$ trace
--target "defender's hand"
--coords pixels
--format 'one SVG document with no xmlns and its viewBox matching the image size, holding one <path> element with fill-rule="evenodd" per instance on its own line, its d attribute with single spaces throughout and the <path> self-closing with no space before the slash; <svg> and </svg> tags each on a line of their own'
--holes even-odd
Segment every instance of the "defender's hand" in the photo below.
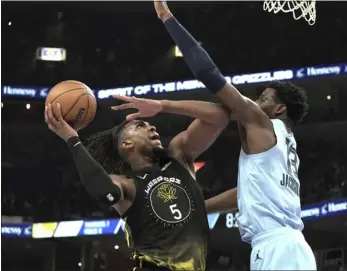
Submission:
<svg viewBox="0 0 347 271">
<path fill-rule="evenodd" d="M 114 106 L 113 105 L 112 110 L 122 110 L 127 109 L 134 108 L 138 109 L 138 112 L 133 114 L 127 115 L 126 120 L 129 121 L 142 117 L 151 117 L 156 115 L 163 110 L 163 106 L 161 102 L 157 100 L 147 99 L 132 97 L 123 96 L 119 95 L 115 95 L 114 98 L 127 102 L 127 103 L 118 106 Z"/>
<path fill-rule="evenodd" d="M 57 104 L 58 111 L 58 115 L 54 116 L 51 104 L 47 104 L 49 105 L 45 107 L 45 120 L 48 125 L 48 128 L 58 135 L 59 136 L 66 141 L 70 138 L 76 136 L 78 136 L 78 134 L 63 118 L 61 112 L 61 105 Z"/>
<path fill-rule="evenodd" d="M 173 16 L 168 7 L 166 1 L 162 0 L 154 0 L 154 5 L 158 18 L 160 19 L 164 22 L 171 17 L 173 17 Z"/>
</svg>

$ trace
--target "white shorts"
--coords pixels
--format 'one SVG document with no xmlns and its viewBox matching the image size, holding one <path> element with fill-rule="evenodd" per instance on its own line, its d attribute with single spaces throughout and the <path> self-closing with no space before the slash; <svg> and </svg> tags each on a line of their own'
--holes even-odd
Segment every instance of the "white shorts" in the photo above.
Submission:
<svg viewBox="0 0 347 271">
<path fill-rule="evenodd" d="M 250 261 L 251 270 L 317 270 L 315 257 L 310 247 L 307 243 L 303 235 L 300 231 L 287 228 L 280 228 L 261 233 L 253 237 L 252 242 L 252 249 Z"/>
</svg>

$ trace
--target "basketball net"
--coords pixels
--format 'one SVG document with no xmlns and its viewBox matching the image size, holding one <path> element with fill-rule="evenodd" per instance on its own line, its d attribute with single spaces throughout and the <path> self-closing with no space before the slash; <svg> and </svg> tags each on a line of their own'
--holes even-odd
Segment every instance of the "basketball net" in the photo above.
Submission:
<svg viewBox="0 0 347 271">
<path fill-rule="evenodd" d="M 272 12 L 276 14 L 281 11 L 285 13 L 289 13 L 292 12 L 295 20 L 298 20 L 303 17 L 309 24 L 310 25 L 314 25 L 316 20 L 316 0 L 286 0 L 282 1 L 278 0 L 265 0 L 263 6 L 264 11 Z"/>
</svg>

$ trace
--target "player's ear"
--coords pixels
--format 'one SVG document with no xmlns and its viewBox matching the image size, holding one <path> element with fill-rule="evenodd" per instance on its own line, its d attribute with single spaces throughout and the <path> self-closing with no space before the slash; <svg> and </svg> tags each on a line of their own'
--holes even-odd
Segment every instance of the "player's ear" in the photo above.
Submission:
<svg viewBox="0 0 347 271">
<path fill-rule="evenodd" d="M 129 139 L 126 139 L 122 141 L 120 145 L 123 150 L 129 150 L 134 147 L 134 146 L 133 142 Z"/>
<path fill-rule="evenodd" d="M 278 104 L 276 107 L 276 116 L 278 116 L 282 114 L 286 109 L 286 105 L 284 104 Z"/>
</svg>

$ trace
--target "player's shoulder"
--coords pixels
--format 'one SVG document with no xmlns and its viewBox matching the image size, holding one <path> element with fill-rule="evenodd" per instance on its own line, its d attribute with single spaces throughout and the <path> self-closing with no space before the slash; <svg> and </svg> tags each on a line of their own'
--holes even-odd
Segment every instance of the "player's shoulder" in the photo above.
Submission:
<svg viewBox="0 0 347 271">
<path fill-rule="evenodd" d="M 271 119 L 272 124 L 275 125 L 284 125 L 285 127 L 285 122 L 284 124 L 283 120 L 279 119 Z"/>
<path fill-rule="evenodd" d="M 276 133 L 280 132 L 281 133 L 287 133 L 288 130 L 287 129 L 286 125 L 284 121 L 280 119 L 271 119 L 271 122 Z"/>
<path fill-rule="evenodd" d="M 282 120 L 278 119 L 272 119 L 271 121 L 273 124 L 273 128 L 277 138 L 281 138 L 286 141 L 290 140 L 295 142 L 295 137 L 291 129 L 287 127 L 286 123 Z"/>
</svg>

